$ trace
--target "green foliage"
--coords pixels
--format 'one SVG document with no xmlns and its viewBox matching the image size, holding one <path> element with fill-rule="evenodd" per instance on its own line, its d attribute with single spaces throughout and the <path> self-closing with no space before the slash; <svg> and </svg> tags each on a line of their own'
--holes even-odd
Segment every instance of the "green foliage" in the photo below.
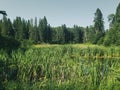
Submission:
<svg viewBox="0 0 120 90">
<path fill-rule="evenodd" d="M 114 20 L 115 15 L 114 14 L 110 14 L 109 16 L 108 14 L 108 20 L 110 23 L 110 25 L 108 26 L 112 27 Z"/>
<path fill-rule="evenodd" d="M 75 25 L 74 24 L 73 33 L 74 36 L 73 41 L 75 43 L 83 43 L 83 29 L 82 28 Z"/>
<path fill-rule="evenodd" d="M 98 30 L 100 32 L 104 32 L 104 27 L 103 16 L 101 11 L 98 7 L 95 13 L 94 23 L 94 27 L 96 31 L 97 34 Z"/>
<path fill-rule="evenodd" d="M 4 36 L 8 36 L 9 32 L 9 27 L 8 29 L 9 24 L 8 26 L 8 20 L 6 16 L 3 16 L 3 19 L 1 23 L 1 34 Z"/>
<path fill-rule="evenodd" d="M 90 43 L 95 44 L 96 42 L 96 38 L 95 31 L 93 26 L 89 26 L 91 27 L 86 27 L 85 31 L 84 32 L 84 42 L 86 43 Z"/>
<path fill-rule="evenodd" d="M 94 23 L 95 35 L 96 35 L 95 38 L 95 44 L 99 43 L 97 44 L 102 43 L 101 40 L 102 37 L 103 39 L 104 35 L 104 31 L 105 33 L 104 29 L 104 25 L 103 16 L 101 11 L 98 7 L 95 14 Z"/>
<path fill-rule="evenodd" d="M 3 50 L 10 51 L 16 49 L 20 46 L 20 42 L 12 38 L 8 38 L 6 37 L 0 36 L 0 49 L 5 49 Z"/>
<path fill-rule="evenodd" d="M 120 64 L 119 66 L 120 60 L 120 49 L 116 47 L 108 47 L 108 48 L 96 46 L 94 47 L 88 47 L 84 48 L 74 47 L 70 45 L 64 45 L 60 46 L 49 47 L 33 48 L 29 48 L 28 50 L 24 51 L 20 49 L 16 51 L 13 51 L 9 56 L 4 50 L 0 50 L 0 78 L 0 82 L 3 88 L 7 90 L 36 90 L 40 89 L 41 90 L 48 90 L 46 89 L 55 90 L 84 90 L 101 90 L 105 89 L 109 90 L 113 89 L 114 90 L 120 89 L 119 84 L 120 84 L 119 80 L 120 70 Z"/>
<path fill-rule="evenodd" d="M 104 42 L 105 45 L 115 45 L 119 46 L 120 44 L 120 38 L 119 40 L 120 36 L 120 4 L 119 4 L 116 10 L 116 14 L 113 16 L 112 17 L 111 23 L 110 24 L 111 26 L 105 37 Z"/>
<path fill-rule="evenodd" d="M 113 20 L 113 24 L 120 23 L 120 2 L 119 5 L 117 7 L 115 15 Z"/>
<path fill-rule="evenodd" d="M 8 20 L 6 16 L 4 16 L 2 20 L 0 22 L 0 35 L 6 37 L 15 39 L 21 42 L 29 40 L 27 41 L 30 41 L 34 43 L 34 44 L 47 43 L 63 44 L 70 43 L 81 43 L 83 42 L 83 38 L 84 28 L 77 26 L 72 27 L 74 28 L 67 28 L 65 24 L 58 27 L 52 28 L 48 23 L 46 17 L 43 18 L 39 20 L 39 24 L 36 17 L 34 21 L 31 19 L 32 20 L 29 20 L 25 21 L 27 20 L 20 18 L 22 17 L 16 17 L 16 19 L 14 19 L 12 23 L 9 18 Z M 34 22 L 34 25 L 33 23 Z"/>
</svg>

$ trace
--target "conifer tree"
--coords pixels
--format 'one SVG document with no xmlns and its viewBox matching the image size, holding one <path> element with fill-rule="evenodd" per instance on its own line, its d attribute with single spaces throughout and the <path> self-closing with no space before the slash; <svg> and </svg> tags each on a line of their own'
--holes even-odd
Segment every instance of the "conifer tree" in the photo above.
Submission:
<svg viewBox="0 0 120 90">
<path fill-rule="evenodd" d="M 104 33 L 105 32 L 104 29 L 104 25 L 103 16 L 101 11 L 98 7 L 95 13 L 94 22 L 94 26 L 96 37 L 95 43 L 101 43 L 101 39 L 103 39 Z"/>
</svg>

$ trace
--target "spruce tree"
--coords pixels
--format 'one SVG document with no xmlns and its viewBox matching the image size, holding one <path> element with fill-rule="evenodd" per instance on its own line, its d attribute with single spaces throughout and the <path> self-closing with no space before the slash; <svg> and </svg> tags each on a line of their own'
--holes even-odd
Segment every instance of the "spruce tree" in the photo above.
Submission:
<svg viewBox="0 0 120 90">
<path fill-rule="evenodd" d="M 94 22 L 95 35 L 96 35 L 95 45 L 97 43 L 102 43 L 101 40 L 103 39 L 104 33 L 105 32 L 104 29 L 104 25 L 103 16 L 101 11 L 98 7 L 95 13 Z"/>
<path fill-rule="evenodd" d="M 107 45 L 105 46 L 113 44 L 116 45 L 120 45 L 120 2 L 117 8 L 116 11 L 116 12 L 111 22 L 112 22 L 112 25 L 110 29 L 106 35 L 104 41 L 104 45 Z M 110 22 L 110 24 L 111 24 L 111 23 Z"/>
</svg>

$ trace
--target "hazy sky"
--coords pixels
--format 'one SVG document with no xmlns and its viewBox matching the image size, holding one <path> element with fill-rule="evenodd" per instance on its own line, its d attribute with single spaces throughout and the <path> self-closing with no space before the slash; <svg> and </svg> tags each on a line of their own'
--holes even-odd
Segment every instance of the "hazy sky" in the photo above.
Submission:
<svg viewBox="0 0 120 90">
<path fill-rule="evenodd" d="M 7 12 L 8 16 L 11 20 L 17 16 L 19 16 L 23 18 L 28 19 L 37 17 L 39 18 L 43 18 L 43 16 L 46 16 L 49 24 L 52 26 L 60 26 L 61 24 L 65 24 L 70 27 L 74 25 L 74 24 L 85 27 L 91 25 L 93 25 L 94 14 L 97 8 L 100 8 L 103 14 L 104 19 L 105 23 L 105 27 L 108 28 L 107 16 L 112 13 L 115 13 L 117 7 L 120 1 L 120 0 L 0 0 L 0 10 L 5 10 Z M 0 14 L 0 18 L 2 17 Z"/>
</svg>

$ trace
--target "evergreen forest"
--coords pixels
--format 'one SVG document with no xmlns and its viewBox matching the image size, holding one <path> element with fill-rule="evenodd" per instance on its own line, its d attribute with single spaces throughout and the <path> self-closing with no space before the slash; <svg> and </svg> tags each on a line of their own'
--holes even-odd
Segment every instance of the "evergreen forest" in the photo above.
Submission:
<svg viewBox="0 0 120 90">
<path fill-rule="evenodd" d="M 15 17 L 17 18 L 13 20 L 13 23 L 9 18 L 8 19 L 6 14 L 2 13 L 3 17 L 0 21 L 0 40 L 3 41 L 0 47 L 4 47 L 5 45 L 5 43 L 10 43 L 9 40 L 7 41 L 6 39 L 15 40 L 16 42 L 16 40 L 21 43 L 24 42 L 29 42 L 33 44 L 40 44 L 44 43 L 51 44 L 64 44 L 87 43 L 103 45 L 108 46 L 115 45 L 119 46 L 120 44 L 120 39 L 119 41 L 120 35 L 120 14 L 120 4 L 119 4 L 116 10 L 116 12 L 115 14 L 111 14 L 108 16 L 108 20 L 110 24 L 109 27 L 109 29 L 105 30 L 104 25 L 104 18 L 102 13 L 100 9 L 98 7 L 97 10 L 96 10 L 94 15 L 93 22 L 94 24 L 90 26 L 84 27 L 76 25 L 75 25 L 72 27 L 68 27 L 64 24 L 60 26 L 56 27 L 51 27 L 47 20 L 47 19 L 44 15 L 44 17 L 39 19 L 39 21 L 37 18 L 28 20 L 24 20 L 26 19 L 19 17 Z"/>
</svg>

